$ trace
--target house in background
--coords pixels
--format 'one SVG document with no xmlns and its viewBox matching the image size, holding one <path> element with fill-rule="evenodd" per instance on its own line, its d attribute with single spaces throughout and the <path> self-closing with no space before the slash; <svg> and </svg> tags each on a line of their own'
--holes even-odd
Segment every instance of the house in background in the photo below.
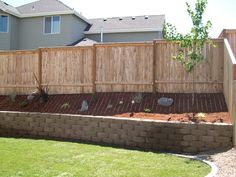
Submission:
<svg viewBox="0 0 236 177">
<path fill-rule="evenodd" d="M 87 45 L 99 42 L 122 42 L 145 41 L 162 38 L 162 29 L 165 19 L 164 15 L 116 18 L 100 19 L 87 19 L 77 12 L 60 1 L 58 0 L 41 0 L 37 1 L 17 7 L 14 7 L 0 0 L 0 50 L 14 50 L 35 49 L 41 47 L 62 46 L 75 45 L 79 46 L 84 44 Z"/>
<path fill-rule="evenodd" d="M 41 0 L 21 6 L 15 8 L 5 3 L 0 1 L 0 49 L 3 50 L 28 49 L 32 49 L 40 47 L 57 46 L 64 46 L 74 42 L 79 39 L 84 37 L 83 33 L 90 23 L 87 19 L 75 11 L 59 1 L 55 0 Z"/>
<path fill-rule="evenodd" d="M 151 41 L 154 39 L 161 39 L 162 37 L 162 31 L 165 20 L 165 16 L 163 15 L 152 15 L 151 16 L 147 16 L 125 17 L 116 18 L 98 19 L 91 19 L 89 20 L 92 25 L 91 28 L 84 32 L 85 36 L 90 39 L 101 42 L 121 42 L 144 41 Z"/>
</svg>

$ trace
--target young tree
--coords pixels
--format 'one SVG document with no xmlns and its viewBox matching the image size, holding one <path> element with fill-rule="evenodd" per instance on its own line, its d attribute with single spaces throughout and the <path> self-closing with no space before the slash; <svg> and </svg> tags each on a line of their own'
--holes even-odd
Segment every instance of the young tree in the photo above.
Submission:
<svg viewBox="0 0 236 177">
<path fill-rule="evenodd" d="M 192 25 L 193 25 L 190 32 L 186 34 L 184 34 L 177 32 L 176 27 L 169 23 L 165 23 L 163 30 L 164 39 L 177 42 L 179 46 L 179 48 L 177 52 L 177 56 L 173 56 L 173 58 L 181 63 L 187 72 L 193 72 L 193 87 L 192 104 L 194 104 L 195 86 L 195 74 L 194 69 L 197 63 L 203 60 L 204 59 L 203 52 L 203 48 L 206 41 L 207 41 L 211 42 L 209 38 L 209 29 L 210 29 L 212 25 L 210 21 L 209 21 L 204 25 L 202 21 L 203 15 L 205 11 L 207 3 L 207 0 L 197 0 L 196 4 L 195 5 L 195 10 L 192 10 L 191 6 L 186 1 L 188 15 L 191 17 L 192 21 Z"/>
</svg>

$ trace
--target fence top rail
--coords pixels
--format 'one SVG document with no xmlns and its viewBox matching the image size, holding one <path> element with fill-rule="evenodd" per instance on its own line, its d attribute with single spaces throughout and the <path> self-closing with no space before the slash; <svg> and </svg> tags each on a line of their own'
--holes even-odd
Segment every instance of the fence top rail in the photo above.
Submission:
<svg viewBox="0 0 236 177">
<path fill-rule="evenodd" d="M 29 50 L 0 50 L 0 55 L 13 54 L 11 55 L 28 54 L 34 54 L 39 52 L 39 50 L 44 51 L 42 52 L 46 51 L 65 50 L 70 50 L 87 49 L 91 49 L 94 47 L 125 47 L 132 46 L 130 47 L 141 46 L 153 46 L 154 43 L 158 44 L 158 43 L 162 44 L 163 43 L 171 43 L 171 41 L 160 39 L 161 40 L 157 40 L 142 42 L 127 42 L 109 43 L 99 43 L 95 44 L 92 46 L 73 46 L 47 47 L 42 47 L 37 49 Z M 210 39 L 215 43 L 219 43 L 223 42 L 223 39 L 219 39 L 219 38 L 217 39 Z M 236 30 L 235 31 L 236 33 Z"/>
<path fill-rule="evenodd" d="M 37 48 L 36 50 L 15 50 L 1 51 L 0 49 L 0 55 L 13 55 L 28 54 L 34 54 L 38 53 L 38 52 Z"/>
<path fill-rule="evenodd" d="M 224 29 L 219 36 L 220 38 L 224 38 L 226 36 L 224 35 L 230 34 L 234 34 L 235 33 L 236 35 L 236 29 Z"/>
<path fill-rule="evenodd" d="M 168 40 L 160 39 L 155 39 L 154 42 L 158 44 L 158 43 L 162 44 L 163 43 L 176 43 L 178 42 L 173 42 Z M 212 40 L 212 42 L 217 43 L 222 43 L 223 41 L 223 39 L 221 38 L 213 38 L 209 40 Z"/>
<path fill-rule="evenodd" d="M 224 28 L 223 33 L 236 33 L 236 29 L 225 29 Z"/>
<path fill-rule="evenodd" d="M 111 43 L 99 43 L 93 45 L 96 47 L 121 47 L 136 46 L 152 46 L 153 44 L 153 42 L 152 41 L 149 41 L 145 42 L 127 42 Z"/>
<path fill-rule="evenodd" d="M 86 49 L 91 49 L 94 47 L 92 46 L 64 46 L 60 47 L 52 47 L 44 48 L 40 48 L 38 49 L 44 52 L 46 51 L 50 51 L 61 50 L 61 51 L 68 50 L 76 50 L 83 49 L 81 50 Z"/>
</svg>

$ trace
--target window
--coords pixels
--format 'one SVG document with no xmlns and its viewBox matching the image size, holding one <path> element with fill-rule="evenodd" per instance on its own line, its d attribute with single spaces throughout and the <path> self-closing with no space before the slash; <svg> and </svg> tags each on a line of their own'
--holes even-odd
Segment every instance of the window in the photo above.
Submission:
<svg viewBox="0 0 236 177">
<path fill-rule="evenodd" d="M 48 17 L 45 17 L 45 22 L 44 33 L 47 34 L 56 34 L 60 33 L 60 16 L 52 16 Z"/>
<path fill-rule="evenodd" d="M 8 31 L 8 16 L 6 15 L 0 15 L 0 32 L 7 33 Z"/>
</svg>

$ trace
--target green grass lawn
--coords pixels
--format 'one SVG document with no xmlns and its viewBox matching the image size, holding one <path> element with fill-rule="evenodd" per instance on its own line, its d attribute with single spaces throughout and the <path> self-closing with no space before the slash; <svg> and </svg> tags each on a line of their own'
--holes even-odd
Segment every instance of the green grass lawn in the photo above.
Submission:
<svg viewBox="0 0 236 177">
<path fill-rule="evenodd" d="M 161 176 L 176 177 L 202 177 L 206 175 L 210 172 L 210 167 L 200 162 L 182 158 L 160 153 L 145 152 L 133 150 L 130 150 L 77 143 L 51 141 L 43 140 L 36 140 L 5 138 L 0 138 L 0 176 L 3 177 L 69 177 L 115 177 L 119 176 L 126 177 L 139 177 L 143 176 L 148 177 L 157 177 Z"/>
</svg>

